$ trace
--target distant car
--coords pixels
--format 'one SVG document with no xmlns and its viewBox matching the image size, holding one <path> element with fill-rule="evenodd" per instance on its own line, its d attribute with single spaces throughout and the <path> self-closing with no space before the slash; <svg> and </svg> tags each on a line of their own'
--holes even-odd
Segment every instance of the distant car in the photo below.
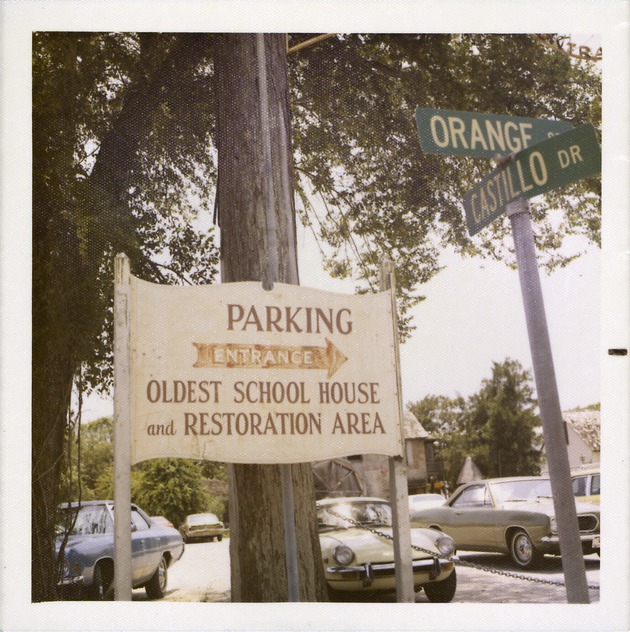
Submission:
<svg viewBox="0 0 630 632">
<path fill-rule="evenodd" d="M 112 501 L 88 501 L 61 505 L 58 516 L 56 546 L 58 555 L 63 543 L 63 576 L 59 585 L 72 595 L 95 600 L 113 599 L 114 555 L 114 507 Z M 148 515 L 135 505 L 131 506 L 132 531 L 132 588 L 144 587 L 149 599 L 158 599 L 163 597 L 166 589 L 168 570 L 182 555 L 184 546 L 181 535 L 175 529 L 154 524 Z"/>
<path fill-rule="evenodd" d="M 382 499 L 366 497 L 349 497 L 343 498 L 322 499 L 317 502 L 318 525 L 325 575 L 331 599 L 354 592 L 395 591 L 396 586 L 390 503 Z M 433 602 L 450 602 L 454 597 L 457 581 L 453 557 L 455 545 L 449 536 L 434 530 L 416 528 L 411 530 L 412 546 L 419 547 L 412 550 L 414 587 L 416 591 L 423 589 L 428 599 Z"/>
<path fill-rule="evenodd" d="M 185 543 L 195 540 L 203 540 L 208 539 L 212 542 L 215 538 L 219 541 L 222 540 L 225 530 L 224 524 L 214 513 L 200 513 L 188 515 L 179 529 Z"/>
<path fill-rule="evenodd" d="M 572 471 L 572 480 L 574 496 L 582 501 L 595 503 L 599 505 L 600 501 L 600 467 L 581 467 Z"/>
<path fill-rule="evenodd" d="M 410 511 L 413 511 L 425 508 L 436 507 L 442 505 L 446 502 L 446 498 L 440 494 L 434 493 L 425 493 L 421 494 L 408 495 Z"/>
<path fill-rule="evenodd" d="M 172 528 L 174 528 L 174 527 L 173 523 L 164 516 L 150 516 L 152 522 L 160 526 L 164 526 Z"/>
<path fill-rule="evenodd" d="M 454 540 L 458 550 L 498 552 L 508 554 L 519 568 L 533 568 L 542 558 L 545 553 L 560 554 L 559 541 L 550 480 L 543 477 L 514 477 L 491 479 L 473 482 L 459 487 L 443 506 L 415 511 L 410 514 L 411 526 L 437 529 L 450 535 Z M 596 504 L 576 502 L 581 541 L 584 554 L 599 552 L 600 540 L 600 512 Z"/>
</svg>

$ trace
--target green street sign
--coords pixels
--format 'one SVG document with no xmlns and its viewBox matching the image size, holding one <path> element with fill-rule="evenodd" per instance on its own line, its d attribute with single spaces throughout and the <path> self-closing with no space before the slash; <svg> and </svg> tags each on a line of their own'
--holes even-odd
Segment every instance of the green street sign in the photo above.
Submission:
<svg viewBox="0 0 630 632">
<path fill-rule="evenodd" d="M 463 201 L 468 229 L 471 236 L 490 223 L 504 212 L 507 204 L 519 198 L 530 198 L 601 172 L 601 152 L 594 126 L 587 124 L 576 128 L 517 153 L 513 160 L 496 169 L 472 188 L 464 197 Z"/>
<path fill-rule="evenodd" d="M 489 114 L 418 108 L 415 113 L 421 148 L 425 153 L 493 158 L 499 155 L 515 153 L 569 130 L 573 126 L 567 121 L 562 121 Z"/>
</svg>

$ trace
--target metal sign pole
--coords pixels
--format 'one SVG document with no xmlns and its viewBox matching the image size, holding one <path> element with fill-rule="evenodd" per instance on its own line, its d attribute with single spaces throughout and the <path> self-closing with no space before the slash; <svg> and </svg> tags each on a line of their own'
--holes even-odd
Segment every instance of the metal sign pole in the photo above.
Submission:
<svg viewBox="0 0 630 632">
<path fill-rule="evenodd" d="M 392 532 L 393 536 L 397 602 L 404 603 L 413 603 L 415 599 L 413 579 L 411 536 L 411 531 L 408 502 L 407 473 L 406 461 L 404 455 L 404 434 L 401 426 L 400 431 L 403 444 L 403 456 L 389 457 L 390 497 L 392 508 Z M 380 291 L 390 291 L 393 316 L 393 328 L 398 397 L 399 417 L 402 423 L 403 414 L 398 343 L 397 317 L 395 295 L 395 281 L 392 262 L 388 261 L 381 264 L 380 277 Z"/>
<path fill-rule="evenodd" d="M 280 467 L 282 491 L 285 540 L 286 564 L 288 587 L 288 598 L 289 602 L 299 602 L 299 581 L 297 545 L 295 523 L 295 512 L 292 477 L 292 468 L 290 464 L 282 464 Z"/>
<path fill-rule="evenodd" d="M 537 263 L 528 200 L 519 199 L 507 205 L 507 212 L 511 222 L 527 326 L 540 411 L 559 536 L 568 603 L 590 603 L 575 503 L 572 487 L 568 454 L 549 336 Z"/>
<path fill-rule="evenodd" d="M 114 588 L 116 601 L 132 601 L 132 584 L 131 561 L 132 554 L 131 539 L 131 491 L 130 487 L 131 469 L 131 383 L 130 312 L 130 268 L 128 256 L 119 253 L 115 259 L 114 340 Z"/>
</svg>

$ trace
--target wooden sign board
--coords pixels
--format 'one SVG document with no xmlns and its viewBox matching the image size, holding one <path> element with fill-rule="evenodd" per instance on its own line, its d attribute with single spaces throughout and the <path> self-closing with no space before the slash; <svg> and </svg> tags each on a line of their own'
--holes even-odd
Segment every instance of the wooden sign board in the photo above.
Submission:
<svg viewBox="0 0 630 632">
<path fill-rule="evenodd" d="M 278 283 L 268 292 L 255 282 L 189 287 L 155 285 L 131 276 L 129 292 L 131 415 L 131 463 L 157 457 L 178 457 L 238 463 L 297 463 L 367 453 L 402 456 L 403 446 L 397 387 L 397 371 L 392 296 L 387 292 L 371 295 L 345 295 Z"/>
</svg>

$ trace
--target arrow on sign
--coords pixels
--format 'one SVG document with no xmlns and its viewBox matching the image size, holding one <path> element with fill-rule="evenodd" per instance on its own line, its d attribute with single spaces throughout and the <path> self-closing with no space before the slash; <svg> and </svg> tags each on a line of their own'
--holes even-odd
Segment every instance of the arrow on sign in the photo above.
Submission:
<svg viewBox="0 0 630 632">
<path fill-rule="evenodd" d="M 197 360 L 193 366 L 197 368 L 300 369 L 326 369 L 328 379 L 346 362 L 348 358 L 326 337 L 326 347 L 220 343 L 193 343 L 198 353 Z"/>
</svg>

